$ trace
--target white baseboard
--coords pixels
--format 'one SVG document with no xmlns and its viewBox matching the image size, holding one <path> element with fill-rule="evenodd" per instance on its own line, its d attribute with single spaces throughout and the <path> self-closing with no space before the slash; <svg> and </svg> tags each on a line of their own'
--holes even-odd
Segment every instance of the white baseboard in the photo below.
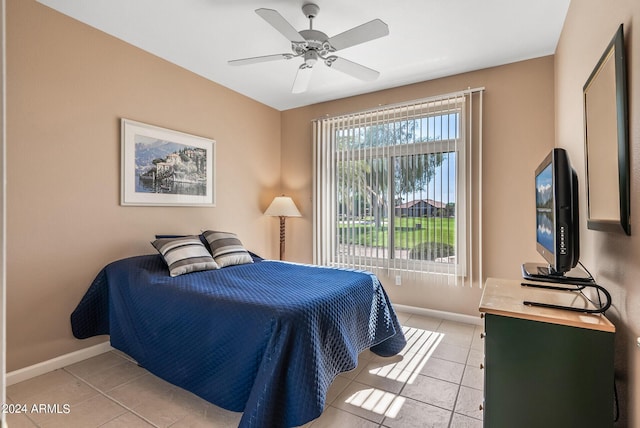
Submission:
<svg viewBox="0 0 640 428">
<path fill-rule="evenodd" d="M 452 321 L 476 325 L 483 325 L 483 321 L 480 317 L 480 313 L 478 316 L 474 316 L 450 312 L 436 310 L 416 307 L 398 304 L 393 304 L 394 309 L 403 312 L 413 314 L 426 316 L 444 319 Z"/>
<path fill-rule="evenodd" d="M 113 350 L 109 341 L 73 352 L 30 366 L 10 372 L 6 374 L 6 385 L 9 386 L 58 369 L 109 351 Z"/>
</svg>

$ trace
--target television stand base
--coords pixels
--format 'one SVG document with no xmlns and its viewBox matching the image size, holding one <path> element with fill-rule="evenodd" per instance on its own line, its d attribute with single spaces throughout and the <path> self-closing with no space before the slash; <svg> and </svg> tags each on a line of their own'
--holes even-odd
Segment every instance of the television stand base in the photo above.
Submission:
<svg viewBox="0 0 640 428">
<path fill-rule="evenodd" d="M 533 281 L 534 283 L 521 283 L 521 286 L 548 289 L 573 292 L 579 292 L 588 287 L 597 290 L 599 301 L 601 292 L 605 297 L 605 303 L 600 302 L 599 306 L 593 309 L 578 308 L 530 301 L 523 301 L 523 305 L 566 310 L 571 311 L 595 314 L 596 313 L 604 313 L 611 305 L 611 295 L 605 288 L 597 284 L 592 276 L 583 269 L 578 267 L 574 268 L 565 275 L 556 275 L 549 273 L 549 265 L 534 263 L 524 263 L 522 266 L 522 275 L 525 280 Z M 553 284 L 545 284 L 535 283 L 537 281 L 551 283 Z M 565 287 L 559 284 L 565 284 Z"/>
<path fill-rule="evenodd" d="M 583 268 L 577 267 L 562 275 L 555 274 L 551 274 L 548 264 L 534 263 L 524 263 L 522 266 L 522 277 L 527 280 L 532 281 L 536 281 L 549 282 L 558 284 L 579 285 L 588 285 L 596 283 L 594 280 Z M 562 289 L 562 287 L 553 287 L 557 289 Z M 539 286 L 543 288 L 551 286 Z M 569 287 L 567 290 L 571 290 Z"/>
</svg>

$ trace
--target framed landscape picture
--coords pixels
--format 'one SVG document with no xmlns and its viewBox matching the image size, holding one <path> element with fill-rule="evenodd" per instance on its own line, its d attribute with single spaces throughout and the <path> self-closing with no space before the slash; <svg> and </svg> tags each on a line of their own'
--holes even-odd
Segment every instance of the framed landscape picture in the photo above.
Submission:
<svg viewBox="0 0 640 428">
<path fill-rule="evenodd" d="M 148 206 L 215 206 L 215 140 L 208 139 L 121 118 L 121 205 Z"/>
</svg>

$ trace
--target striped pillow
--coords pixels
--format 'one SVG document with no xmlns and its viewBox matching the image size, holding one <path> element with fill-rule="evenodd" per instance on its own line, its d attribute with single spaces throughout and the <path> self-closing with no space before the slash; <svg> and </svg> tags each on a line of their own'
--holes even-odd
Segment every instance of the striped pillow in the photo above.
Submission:
<svg viewBox="0 0 640 428">
<path fill-rule="evenodd" d="M 207 230 L 202 234 L 209 244 L 212 256 L 219 267 L 244 264 L 253 263 L 253 259 L 247 250 L 243 246 L 235 233 L 213 231 Z"/>
<path fill-rule="evenodd" d="M 173 277 L 187 273 L 206 270 L 217 269 L 218 266 L 201 241 L 198 236 L 184 236 L 186 237 L 157 239 L 151 243 L 163 257 L 168 266 L 170 274 Z"/>
</svg>

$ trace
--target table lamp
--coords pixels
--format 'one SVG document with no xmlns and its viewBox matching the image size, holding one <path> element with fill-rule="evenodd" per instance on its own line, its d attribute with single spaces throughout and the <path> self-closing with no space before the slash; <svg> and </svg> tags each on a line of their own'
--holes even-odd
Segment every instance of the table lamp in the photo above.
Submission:
<svg viewBox="0 0 640 428">
<path fill-rule="evenodd" d="M 291 198 L 283 195 L 283 196 L 276 196 L 265 212 L 265 215 L 279 217 L 280 221 L 280 260 L 284 260 L 285 248 L 285 219 L 288 217 L 301 217 L 301 215 L 295 204 Z"/>
</svg>

